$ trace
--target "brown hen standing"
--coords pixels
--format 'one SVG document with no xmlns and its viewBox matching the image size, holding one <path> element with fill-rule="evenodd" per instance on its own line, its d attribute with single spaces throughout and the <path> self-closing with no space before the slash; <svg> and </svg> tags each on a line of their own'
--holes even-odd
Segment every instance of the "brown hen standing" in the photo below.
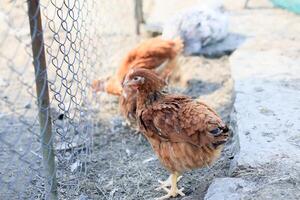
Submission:
<svg viewBox="0 0 300 200">
<path fill-rule="evenodd" d="M 188 96 L 178 95 L 169 95 L 161 93 L 160 88 L 164 85 L 164 81 L 152 71 L 144 69 L 134 69 L 129 72 L 124 81 L 123 85 L 124 89 L 129 88 L 137 92 L 137 117 L 140 129 L 149 141 L 163 166 L 167 168 L 172 173 L 167 181 L 161 182 L 161 188 L 165 190 L 168 194 L 158 199 L 165 199 L 179 195 L 184 196 L 183 189 L 177 189 L 177 183 L 179 175 L 188 170 L 211 165 L 220 155 L 223 145 L 228 140 L 228 127 L 222 121 L 216 112 L 204 103 L 195 101 Z M 170 189 L 166 188 L 170 185 Z"/>
</svg>

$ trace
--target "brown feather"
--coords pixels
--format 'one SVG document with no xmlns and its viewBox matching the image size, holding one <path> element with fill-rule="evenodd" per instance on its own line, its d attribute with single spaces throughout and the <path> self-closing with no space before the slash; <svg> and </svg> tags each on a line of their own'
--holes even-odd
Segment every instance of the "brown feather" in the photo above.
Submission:
<svg viewBox="0 0 300 200">
<path fill-rule="evenodd" d="M 114 76 L 110 77 L 106 81 L 102 81 L 96 80 L 92 86 L 94 91 L 104 91 L 110 94 L 117 95 L 121 95 L 122 89 L 121 83 L 126 75 L 130 69 L 135 68 L 144 68 L 154 70 L 160 74 L 161 74 L 163 78 L 167 78 L 167 77 L 176 66 L 176 57 L 181 51 L 183 47 L 183 43 L 181 39 L 170 40 L 166 40 L 156 37 L 144 41 L 140 43 L 137 47 L 133 49 L 126 55 L 116 73 Z M 165 62 L 169 63 L 162 68 L 158 68 Z M 103 88 L 105 89 L 98 89 Z"/>
<path fill-rule="evenodd" d="M 134 86 L 137 90 L 137 113 L 140 129 L 150 142 L 155 152 L 158 156 L 162 164 L 168 169 L 173 172 L 181 172 L 192 169 L 209 165 L 220 155 L 222 144 L 228 139 L 228 129 L 214 110 L 202 102 L 196 102 L 187 96 L 179 95 L 165 95 L 160 92 L 160 79 L 156 74 L 149 70 L 141 69 L 135 69 L 126 76 L 124 88 Z M 145 81 L 135 82 L 135 77 L 143 77 Z"/>
<path fill-rule="evenodd" d="M 183 47 L 183 43 L 180 39 L 170 40 L 165 40 L 158 37 L 156 38 L 152 38 L 140 43 L 138 46 L 130 51 L 123 60 L 115 75 L 110 77 L 106 80 L 95 80 L 92 85 L 92 87 L 95 92 L 100 91 L 104 91 L 110 94 L 120 96 L 119 102 L 119 106 L 121 114 L 126 117 L 130 121 L 134 123 L 135 119 L 136 101 L 135 92 L 131 91 L 132 90 L 125 91 L 126 95 L 122 94 L 122 83 L 126 75 L 130 69 L 137 68 L 143 68 L 153 70 L 157 72 L 162 78 L 166 80 L 175 68 L 177 65 L 177 61 L 176 57 L 181 51 Z M 163 65 L 164 62 L 167 65 Z"/>
</svg>

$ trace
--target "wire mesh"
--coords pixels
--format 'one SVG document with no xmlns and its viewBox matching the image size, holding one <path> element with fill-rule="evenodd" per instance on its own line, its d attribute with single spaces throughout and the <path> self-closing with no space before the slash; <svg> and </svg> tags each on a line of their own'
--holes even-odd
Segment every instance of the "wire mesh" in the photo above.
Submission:
<svg viewBox="0 0 300 200">
<path fill-rule="evenodd" d="M 5 0 L 0 5 L 0 67 L 1 71 L 0 84 L 0 199 L 55 199 L 46 188 L 48 182 L 52 187 L 55 175 L 58 183 L 57 187 L 59 199 L 73 199 L 82 195 L 82 189 L 87 181 L 86 175 L 92 155 L 93 137 L 96 116 L 92 111 L 96 105 L 91 102 L 90 83 L 94 78 L 104 76 L 112 72 L 118 65 L 120 57 L 131 45 L 122 49 L 124 43 L 135 44 L 136 37 L 129 37 L 135 34 L 134 7 L 134 2 L 127 0 L 122 3 L 116 0 L 111 1 L 57 0 L 25 1 Z M 43 149 L 52 150 L 51 142 L 53 145 L 55 168 L 53 174 L 44 173 L 43 162 L 51 160 L 52 154 L 43 155 Z M 44 139 L 49 123 L 39 121 L 39 112 L 44 112 L 51 121 L 52 131 L 48 143 L 44 144 Z M 47 83 L 49 88 L 49 105 L 42 107 L 41 102 L 47 88 Z M 38 6 L 31 16 L 28 12 L 28 5 L 36 1 Z M 42 35 L 41 48 L 34 47 L 33 41 Z M 42 91 L 39 96 L 36 92 L 36 83 L 35 79 L 39 80 Z M 38 12 L 41 12 L 42 31 L 38 30 Z M 39 61 L 43 51 L 45 51 L 45 66 Z M 44 82 L 39 79 L 39 75 L 47 77 Z M 30 32 L 30 19 L 35 28 Z"/>
</svg>

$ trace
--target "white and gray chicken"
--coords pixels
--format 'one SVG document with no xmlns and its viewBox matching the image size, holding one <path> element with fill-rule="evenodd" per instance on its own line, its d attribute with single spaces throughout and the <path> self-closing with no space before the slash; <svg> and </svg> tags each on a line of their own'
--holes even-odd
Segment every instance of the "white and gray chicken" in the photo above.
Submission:
<svg viewBox="0 0 300 200">
<path fill-rule="evenodd" d="M 236 34 L 229 34 L 228 29 L 228 15 L 221 6 L 210 7 L 206 6 L 196 6 L 182 11 L 164 24 L 163 27 L 162 37 L 166 39 L 173 39 L 179 37 L 184 41 L 184 55 L 205 55 L 211 57 L 216 57 L 228 54 L 235 50 L 241 42 L 242 42 L 243 38 Z"/>
</svg>

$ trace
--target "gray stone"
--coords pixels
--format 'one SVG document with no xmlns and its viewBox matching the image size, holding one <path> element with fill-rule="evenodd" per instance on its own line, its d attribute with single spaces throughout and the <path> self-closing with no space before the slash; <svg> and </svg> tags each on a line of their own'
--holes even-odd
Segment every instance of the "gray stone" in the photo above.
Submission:
<svg viewBox="0 0 300 200">
<path fill-rule="evenodd" d="M 265 39 L 257 39 L 249 40 L 245 46 L 233 55 L 231 59 L 232 73 L 235 82 L 236 98 L 234 106 L 236 111 L 237 127 L 237 131 L 240 143 L 240 150 L 237 159 L 237 163 L 238 167 L 249 167 L 254 168 L 271 162 L 280 159 L 284 162 L 288 160 L 300 161 L 300 149 L 298 145 L 300 128 L 300 120 L 299 116 L 300 102 L 300 86 L 299 88 L 300 70 L 299 66 L 300 60 L 300 56 L 296 57 L 296 53 L 281 52 L 279 49 L 272 48 L 270 43 L 270 50 L 254 50 L 251 46 L 256 47 L 262 44 L 266 43 Z M 285 48 L 288 49 L 288 42 Z"/>
<path fill-rule="evenodd" d="M 242 13 L 236 13 L 232 15 L 233 26 L 232 30 L 248 36 L 247 40 L 230 58 L 230 62 L 236 95 L 231 121 L 232 127 L 235 134 L 233 140 L 235 144 L 236 154 L 231 164 L 231 174 L 240 178 L 216 179 L 210 186 L 205 198 L 210 200 L 217 199 L 249 199 L 263 200 L 300 199 L 300 111 L 300 50 L 300 37 L 299 33 L 300 29 L 300 17 L 281 10 L 249 10 Z M 241 189 L 237 189 L 236 183 L 245 183 Z"/>
<path fill-rule="evenodd" d="M 250 188 L 248 187 L 252 184 L 240 178 L 218 178 L 213 181 L 208 190 L 204 199 L 207 200 L 237 200 L 241 199 L 243 193 L 245 193 L 245 187 Z"/>
</svg>

